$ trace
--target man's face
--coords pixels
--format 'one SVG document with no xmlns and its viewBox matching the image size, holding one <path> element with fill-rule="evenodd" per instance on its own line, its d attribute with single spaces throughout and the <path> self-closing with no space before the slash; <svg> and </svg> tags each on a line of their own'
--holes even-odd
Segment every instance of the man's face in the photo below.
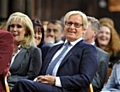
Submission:
<svg viewBox="0 0 120 92">
<path fill-rule="evenodd" d="M 91 24 L 91 22 L 88 22 L 88 29 L 87 27 L 86 32 L 84 36 L 84 40 L 87 41 L 88 41 L 95 37 L 95 33 L 93 29 L 92 31 Z"/>
<path fill-rule="evenodd" d="M 57 23 L 55 24 L 49 23 L 47 26 L 46 37 L 50 37 L 55 39 L 55 43 L 56 42 L 60 41 L 62 37 L 61 26 L 61 25 Z"/>
<path fill-rule="evenodd" d="M 83 27 L 84 26 L 76 27 L 74 26 L 76 25 L 83 24 L 82 17 L 80 15 L 76 14 L 75 15 L 71 15 L 67 21 L 67 23 L 65 25 L 65 29 L 64 29 L 67 40 L 71 42 L 76 40 L 80 38 L 81 36 L 82 38 L 82 34 L 83 35 L 85 31 Z M 68 25 L 68 23 L 69 23 L 69 24 Z M 71 25 L 70 26 L 70 24 L 71 24 Z"/>
</svg>

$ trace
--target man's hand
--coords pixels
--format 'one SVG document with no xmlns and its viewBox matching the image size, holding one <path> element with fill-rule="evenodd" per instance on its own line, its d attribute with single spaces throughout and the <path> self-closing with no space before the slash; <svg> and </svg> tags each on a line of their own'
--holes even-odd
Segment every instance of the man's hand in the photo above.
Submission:
<svg viewBox="0 0 120 92">
<path fill-rule="evenodd" d="M 47 36 L 44 38 L 44 42 L 47 43 L 52 42 L 50 43 L 55 43 L 55 37 L 51 36 Z"/>
<path fill-rule="evenodd" d="M 38 76 L 36 81 L 39 82 L 52 85 L 55 85 L 55 80 L 57 79 L 53 76 L 49 75 L 44 75 L 46 76 Z"/>
<path fill-rule="evenodd" d="M 7 76 L 11 76 L 10 70 L 9 72 L 8 70 Z"/>
</svg>

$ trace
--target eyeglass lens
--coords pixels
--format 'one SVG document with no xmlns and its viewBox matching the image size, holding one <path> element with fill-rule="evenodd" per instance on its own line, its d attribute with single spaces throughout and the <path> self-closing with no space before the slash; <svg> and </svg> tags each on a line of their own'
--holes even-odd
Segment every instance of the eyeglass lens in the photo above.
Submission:
<svg viewBox="0 0 120 92">
<path fill-rule="evenodd" d="M 72 26 L 73 23 L 74 25 L 74 27 L 78 28 L 84 25 L 79 23 L 75 23 L 68 21 L 70 22 L 66 22 L 67 27 L 68 26 Z"/>
</svg>

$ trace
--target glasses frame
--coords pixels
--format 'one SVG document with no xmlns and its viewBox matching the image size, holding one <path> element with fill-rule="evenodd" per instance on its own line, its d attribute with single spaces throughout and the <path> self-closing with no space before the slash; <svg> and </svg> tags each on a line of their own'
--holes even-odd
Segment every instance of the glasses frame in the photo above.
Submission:
<svg viewBox="0 0 120 92">
<path fill-rule="evenodd" d="M 71 25 L 72 27 L 73 23 L 75 28 L 79 28 L 84 25 L 79 23 L 74 23 L 70 21 L 66 21 L 65 24 L 66 25 L 70 27 Z"/>
</svg>

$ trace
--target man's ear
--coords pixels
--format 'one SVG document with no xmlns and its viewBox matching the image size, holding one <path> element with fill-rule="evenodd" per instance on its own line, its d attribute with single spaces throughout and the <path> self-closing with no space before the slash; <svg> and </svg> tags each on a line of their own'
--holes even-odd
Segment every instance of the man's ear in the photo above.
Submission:
<svg viewBox="0 0 120 92">
<path fill-rule="evenodd" d="M 95 29 L 94 34 L 97 35 L 98 33 L 97 29 L 96 31 Z"/>
<path fill-rule="evenodd" d="M 86 33 L 86 29 L 84 27 L 83 30 L 82 34 L 84 35 Z"/>
</svg>

